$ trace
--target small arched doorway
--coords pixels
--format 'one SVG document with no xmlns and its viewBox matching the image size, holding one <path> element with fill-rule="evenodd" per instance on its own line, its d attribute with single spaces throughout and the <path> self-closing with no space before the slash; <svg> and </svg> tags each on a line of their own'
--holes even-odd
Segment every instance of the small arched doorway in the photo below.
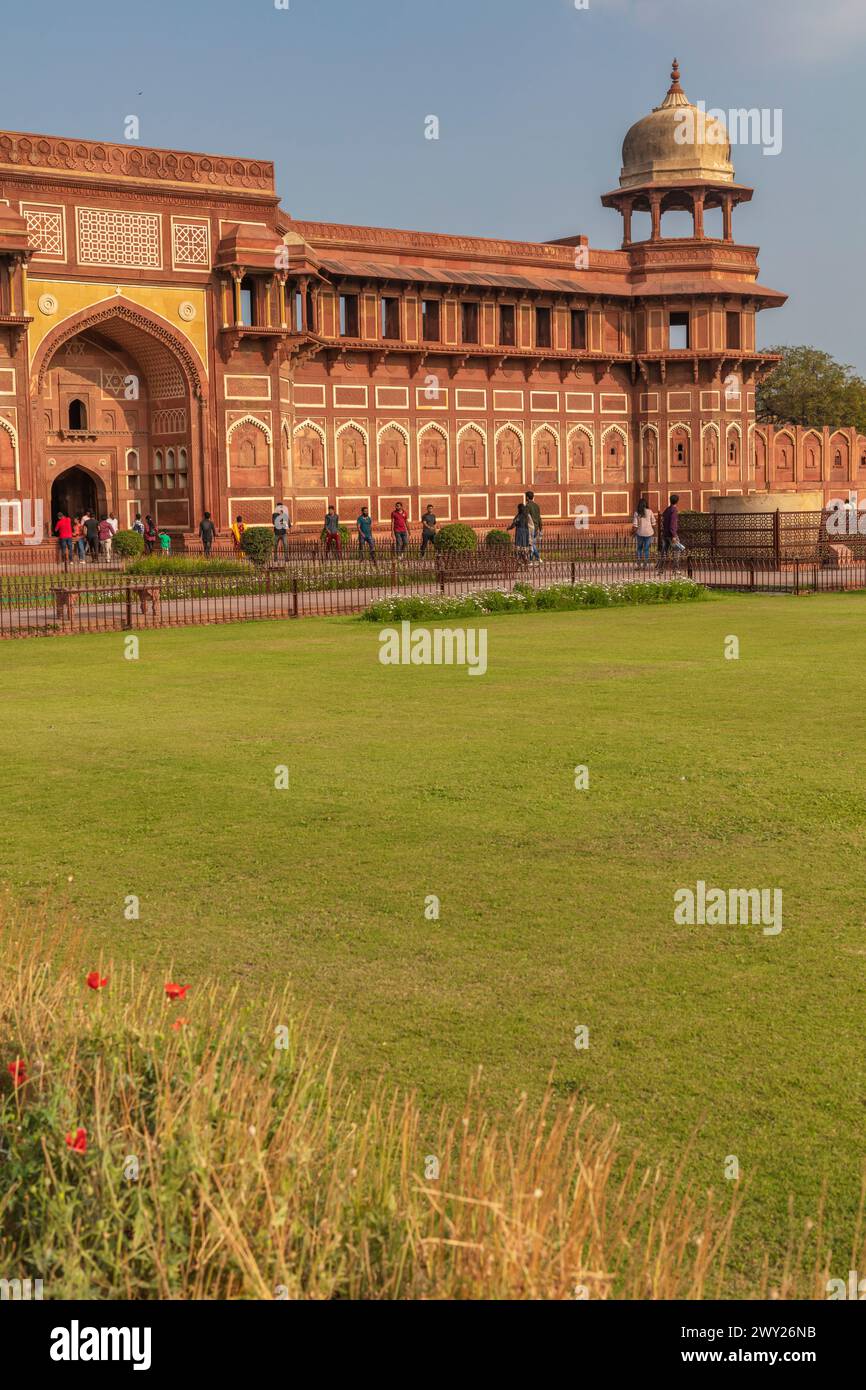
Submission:
<svg viewBox="0 0 866 1390">
<path fill-rule="evenodd" d="M 51 525 L 52 531 L 60 511 L 73 518 L 88 511 L 98 516 L 105 514 L 105 489 L 101 481 L 81 467 L 73 466 L 62 473 L 53 481 L 51 492 Z"/>
</svg>

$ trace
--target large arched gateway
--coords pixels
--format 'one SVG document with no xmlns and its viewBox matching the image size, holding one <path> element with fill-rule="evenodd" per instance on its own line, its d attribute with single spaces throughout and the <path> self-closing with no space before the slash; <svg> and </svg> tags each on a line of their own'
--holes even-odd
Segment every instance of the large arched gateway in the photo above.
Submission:
<svg viewBox="0 0 866 1390">
<path fill-rule="evenodd" d="M 88 506 L 115 513 L 122 526 L 130 526 L 137 511 L 153 514 L 162 528 L 185 531 L 192 527 L 207 490 L 199 409 L 203 394 L 204 373 L 188 345 L 156 316 L 120 298 L 62 322 L 46 339 L 34 359 L 31 376 L 36 454 L 43 475 L 36 479 L 53 526 L 59 505 L 74 512 Z"/>
</svg>

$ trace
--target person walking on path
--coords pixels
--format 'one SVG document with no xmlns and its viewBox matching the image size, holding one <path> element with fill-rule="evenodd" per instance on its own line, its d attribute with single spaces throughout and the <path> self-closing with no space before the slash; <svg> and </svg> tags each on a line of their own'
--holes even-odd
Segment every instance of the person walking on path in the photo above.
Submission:
<svg viewBox="0 0 866 1390">
<path fill-rule="evenodd" d="M 407 517 L 401 502 L 397 503 L 391 515 L 392 532 L 394 537 L 395 550 L 397 558 L 404 557 L 408 540 L 408 532 Z"/>
<path fill-rule="evenodd" d="M 73 530 L 72 521 L 63 511 L 58 513 L 57 520 L 54 527 L 54 531 L 58 539 L 60 561 L 67 567 L 72 557 L 72 538 Z"/>
<path fill-rule="evenodd" d="M 358 534 L 359 550 L 359 558 L 363 558 L 366 547 L 374 567 L 377 565 L 372 529 L 372 521 L 367 507 L 363 506 L 356 522 Z"/>
<path fill-rule="evenodd" d="M 145 518 L 143 535 L 146 555 L 151 555 L 158 541 L 158 532 L 152 517 L 149 513 Z"/>
<path fill-rule="evenodd" d="M 337 558 L 341 558 L 341 538 L 339 517 L 334 507 L 329 505 L 324 521 L 325 537 L 325 557 L 329 555 L 333 547 L 336 551 Z"/>
<path fill-rule="evenodd" d="M 529 553 L 530 542 L 529 527 L 529 516 L 524 503 L 519 503 L 517 513 L 509 525 L 508 530 L 515 530 L 515 545 L 518 556 L 522 562 L 526 563 Z"/>
<path fill-rule="evenodd" d="M 437 535 L 436 530 L 437 520 L 431 504 L 428 502 L 426 510 L 422 517 L 422 538 L 420 552 L 421 559 L 425 556 L 428 545 L 432 545 L 435 553 Z"/>
<path fill-rule="evenodd" d="M 99 523 L 98 530 L 98 534 L 100 550 L 107 562 L 110 562 L 112 557 L 112 544 L 114 533 L 111 522 L 107 516 L 103 515 Z"/>
<path fill-rule="evenodd" d="M 641 496 L 633 517 L 633 527 L 636 539 L 637 549 L 637 566 L 649 565 L 651 543 L 655 533 L 655 516 L 649 507 L 648 500 L 645 496 Z"/>
<path fill-rule="evenodd" d="M 99 552 L 99 523 L 96 517 L 92 514 L 88 513 L 83 522 L 88 550 L 92 559 L 97 561 Z"/>
<path fill-rule="evenodd" d="M 136 513 L 132 528 L 132 530 L 143 536 L 144 534 L 144 525 L 142 519 L 141 513 Z"/>
<path fill-rule="evenodd" d="M 527 514 L 530 539 L 530 559 L 541 564 L 540 549 L 542 526 L 542 520 L 540 508 L 534 499 L 534 493 L 531 489 L 525 492 L 525 509 Z"/>
<path fill-rule="evenodd" d="M 238 515 L 230 528 L 232 533 L 235 551 L 239 553 L 242 551 L 242 537 L 245 530 L 245 525 L 243 521 L 242 516 Z"/>
<path fill-rule="evenodd" d="M 671 494 L 669 504 L 662 514 L 661 523 L 661 536 L 659 562 L 659 568 L 663 568 L 668 556 L 672 554 L 674 558 L 674 565 L 678 567 L 680 556 L 685 549 L 679 539 L 678 532 L 679 513 L 677 505 L 679 501 L 679 494 Z"/>
<path fill-rule="evenodd" d="M 74 548 L 77 552 L 77 558 L 80 563 L 83 563 L 85 559 L 86 543 L 84 529 L 80 514 L 77 514 L 74 519 L 72 529 L 72 536 Z"/>
<path fill-rule="evenodd" d="M 288 533 L 292 524 L 286 504 L 281 502 L 273 512 L 272 519 L 274 534 L 274 559 L 276 559 L 282 545 L 284 559 L 288 561 Z"/>
<path fill-rule="evenodd" d="M 199 537 L 202 543 L 203 552 L 206 557 L 210 556 L 216 532 L 216 529 L 210 513 L 206 511 L 199 525 L 198 531 Z"/>
</svg>

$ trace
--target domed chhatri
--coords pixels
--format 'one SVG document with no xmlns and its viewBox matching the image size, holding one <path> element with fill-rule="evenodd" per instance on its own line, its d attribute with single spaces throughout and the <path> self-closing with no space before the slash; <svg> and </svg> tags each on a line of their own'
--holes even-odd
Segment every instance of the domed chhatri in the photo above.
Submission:
<svg viewBox="0 0 866 1390">
<path fill-rule="evenodd" d="M 681 182 L 733 183 L 734 175 L 728 134 L 723 121 L 690 103 L 681 86 L 678 61 L 674 59 L 670 87 L 661 105 L 631 127 L 625 137 L 622 148 L 622 168 L 619 182 L 621 188 L 644 187 L 649 184 L 669 185 Z"/>
</svg>

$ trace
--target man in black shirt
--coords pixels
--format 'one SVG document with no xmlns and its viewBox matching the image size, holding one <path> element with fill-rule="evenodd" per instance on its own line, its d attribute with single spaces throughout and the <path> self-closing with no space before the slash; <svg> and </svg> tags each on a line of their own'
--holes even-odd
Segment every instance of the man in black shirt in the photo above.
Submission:
<svg viewBox="0 0 866 1390">
<path fill-rule="evenodd" d="M 214 523 L 209 512 L 205 512 L 198 529 L 205 556 L 210 556 L 212 547 L 216 532 Z"/>
<path fill-rule="evenodd" d="M 428 545 L 432 545 L 435 551 L 436 539 L 436 529 L 437 519 L 432 508 L 432 504 L 428 503 L 427 508 L 422 518 L 422 538 L 420 554 L 423 559 Z"/>
</svg>

